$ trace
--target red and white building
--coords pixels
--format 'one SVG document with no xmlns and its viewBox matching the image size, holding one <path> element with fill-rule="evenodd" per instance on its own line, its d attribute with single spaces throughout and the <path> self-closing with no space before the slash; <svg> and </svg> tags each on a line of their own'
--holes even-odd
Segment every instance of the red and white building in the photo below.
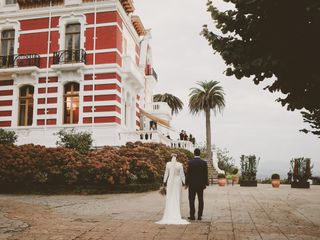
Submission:
<svg viewBox="0 0 320 240">
<path fill-rule="evenodd" d="M 162 142 L 168 145 L 178 144 L 166 138 L 167 133 L 172 134 L 169 124 L 172 112 L 166 103 L 152 103 L 153 89 L 158 80 L 152 63 L 151 32 L 145 29 L 139 17 L 134 15 L 133 0 L 104 0 L 100 1 L 86 0 L 0 0 L 0 128 L 17 131 L 18 137 L 18 144 L 31 143 L 54 146 L 57 139 L 55 133 L 64 128 L 92 132 L 95 146 L 118 145 L 137 140 Z M 157 125 L 157 130 L 150 131 L 151 125 Z"/>
</svg>

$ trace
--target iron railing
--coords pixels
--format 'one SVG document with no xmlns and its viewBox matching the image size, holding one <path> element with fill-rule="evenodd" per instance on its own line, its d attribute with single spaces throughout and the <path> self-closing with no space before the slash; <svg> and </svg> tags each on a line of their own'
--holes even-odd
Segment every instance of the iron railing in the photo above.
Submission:
<svg viewBox="0 0 320 240">
<path fill-rule="evenodd" d="M 66 50 L 62 50 L 57 52 L 54 52 L 53 57 L 53 64 L 57 64 L 76 63 L 86 63 L 86 54 L 85 50 L 81 49 L 70 49 Z"/>
<path fill-rule="evenodd" d="M 18 3 L 20 8 L 23 9 L 30 8 L 34 8 L 47 7 L 51 5 L 54 6 L 58 5 L 62 5 L 64 4 L 64 0 L 17 0 L 17 4 Z"/>
<path fill-rule="evenodd" d="M 14 55 L 0 56 L 0 68 L 5 68 L 22 67 L 26 67 L 33 66 L 40 67 L 40 55 L 38 54 L 16 54 L 18 55 Z"/>
</svg>

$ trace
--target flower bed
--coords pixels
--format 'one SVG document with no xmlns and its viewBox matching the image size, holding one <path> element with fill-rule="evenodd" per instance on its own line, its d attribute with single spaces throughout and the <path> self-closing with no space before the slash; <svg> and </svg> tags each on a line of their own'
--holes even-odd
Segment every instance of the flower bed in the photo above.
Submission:
<svg viewBox="0 0 320 240">
<path fill-rule="evenodd" d="M 121 191 L 126 192 L 131 191 L 136 192 L 153 189 L 162 181 L 166 162 L 170 160 L 172 152 L 178 154 L 178 160 L 186 166 L 188 158 L 185 150 L 173 149 L 161 144 L 142 144 L 140 141 L 135 143 L 129 143 L 119 148 L 113 147 L 106 147 L 100 150 L 92 151 L 86 154 L 81 154 L 74 150 L 60 147 L 56 148 L 48 148 L 32 144 L 19 146 L 9 145 L 0 145 L 0 184 L 7 192 L 16 189 L 23 189 L 27 190 L 38 186 L 39 191 L 46 188 L 59 188 L 70 189 L 71 192 L 80 187 L 90 186 L 89 189 L 94 192 L 94 188 L 98 188 L 97 192 L 114 192 Z"/>
</svg>

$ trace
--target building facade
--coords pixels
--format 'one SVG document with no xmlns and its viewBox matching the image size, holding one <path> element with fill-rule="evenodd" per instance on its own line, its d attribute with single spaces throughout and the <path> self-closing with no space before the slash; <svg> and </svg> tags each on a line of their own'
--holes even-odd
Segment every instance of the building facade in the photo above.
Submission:
<svg viewBox="0 0 320 240">
<path fill-rule="evenodd" d="M 57 139 L 56 133 L 60 130 L 74 128 L 80 131 L 88 131 L 92 133 L 95 146 L 118 145 L 137 140 L 150 141 L 150 133 L 158 141 L 168 145 L 172 144 L 165 135 L 171 131 L 169 123 L 171 119 L 170 109 L 166 103 L 152 103 L 153 89 L 158 80 L 152 63 L 151 32 L 145 29 L 139 17 L 134 15 L 134 6 L 132 0 L 105 0 L 101 1 L 79 0 L 0 0 L 0 128 L 17 131 L 19 144 L 32 143 L 54 146 Z"/>
</svg>

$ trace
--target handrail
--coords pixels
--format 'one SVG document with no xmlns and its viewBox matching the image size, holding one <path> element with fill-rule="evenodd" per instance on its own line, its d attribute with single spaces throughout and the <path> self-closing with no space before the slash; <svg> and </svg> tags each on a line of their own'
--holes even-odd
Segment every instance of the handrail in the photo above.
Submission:
<svg viewBox="0 0 320 240">
<path fill-rule="evenodd" d="M 66 49 L 68 50 L 63 50 L 56 52 L 53 53 L 53 64 L 57 64 L 76 63 L 86 63 L 86 54 L 85 50 L 81 49 Z"/>
<path fill-rule="evenodd" d="M 40 55 L 38 54 L 16 54 L 18 55 L 14 55 L 0 56 L 0 68 L 4 68 L 21 67 L 26 67 L 33 66 L 40 67 Z"/>
</svg>

